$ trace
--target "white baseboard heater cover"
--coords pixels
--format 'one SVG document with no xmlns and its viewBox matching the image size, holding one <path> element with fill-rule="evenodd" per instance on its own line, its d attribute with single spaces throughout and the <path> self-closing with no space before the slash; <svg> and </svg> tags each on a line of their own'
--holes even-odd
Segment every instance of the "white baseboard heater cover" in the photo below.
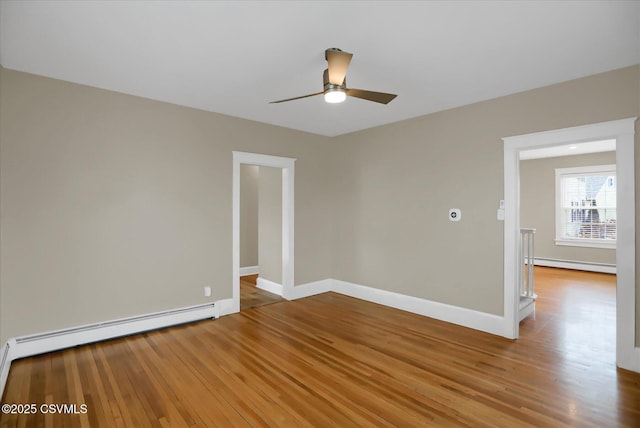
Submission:
<svg viewBox="0 0 640 428">
<path fill-rule="evenodd" d="M 218 317 L 217 308 L 214 303 L 181 308 L 87 325 L 20 337 L 15 338 L 15 348 L 11 354 L 12 359 L 21 358 L 103 340 L 115 338 L 204 319 Z"/>
</svg>

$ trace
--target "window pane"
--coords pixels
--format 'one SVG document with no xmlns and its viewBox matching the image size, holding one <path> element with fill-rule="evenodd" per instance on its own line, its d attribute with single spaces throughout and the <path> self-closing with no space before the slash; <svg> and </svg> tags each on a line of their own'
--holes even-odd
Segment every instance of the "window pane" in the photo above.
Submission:
<svg viewBox="0 0 640 428">
<path fill-rule="evenodd" d="M 617 236 L 616 217 L 616 178 L 615 173 L 608 172 L 599 174 L 576 174 L 561 176 L 561 208 L 563 212 L 563 229 L 562 238 L 579 239 L 615 240 Z"/>
</svg>

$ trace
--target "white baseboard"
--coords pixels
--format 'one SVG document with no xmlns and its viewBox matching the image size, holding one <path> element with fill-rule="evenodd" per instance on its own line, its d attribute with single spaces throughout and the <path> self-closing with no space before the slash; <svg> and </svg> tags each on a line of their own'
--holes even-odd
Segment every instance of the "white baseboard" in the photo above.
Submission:
<svg viewBox="0 0 640 428">
<path fill-rule="evenodd" d="M 616 354 L 617 356 L 617 366 L 624 369 L 635 372 L 640 373 L 640 347 L 635 346 L 631 352 L 623 352 L 618 348 Z"/>
<path fill-rule="evenodd" d="M 14 342 L 11 340 L 4 344 L 0 349 L 0 397 L 2 397 L 8 377 L 9 372 L 12 360 L 11 351 Z"/>
<path fill-rule="evenodd" d="M 250 266 L 246 267 L 240 267 L 239 270 L 239 275 L 242 276 L 250 275 L 259 274 L 259 266 Z"/>
<path fill-rule="evenodd" d="M 566 260 L 539 258 L 535 258 L 534 263 L 535 266 L 539 266 L 559 268 L 578 270 L 603 273 L 616 274 L 617 270 L 615 265 L 610 264 L 586 262 Z"/>
<path fill-rule="evenodd" d="M 325 279 L 295 286 L 292 291 L 283 297 L 289 300 L 294 300 L 328 292 L 334 292 L 364 300 L 448 322 L 497 335 L 504 336 L 504 317 L 481 312 L 405 295 L 333 279 Z M 257 287 L 282 296 L 282 285 L 261 278 L 257 279 Z"/>
<path fill-rule="evenodd" d="M 333 285 L 333 279 L 324 279 L 326 280 L 321 280 L 303 284 L 294 287 L 290 294 L 283 297 L 289 300 L 294 300 L 303 298 L 332 291 Z"/>
<path fill-rule="evenodd" d="M 334 292 L 367 301 L 410 312 L 474 329 L 501 336 L 505 335 L 504 317 L 423 299 L 334 279 L 327 279 L 300 285 L 293 287 L 292 295 L 284 297 L 293 300 L 327 292 Z"/>
<path fill-rule="evenodd" d="M 274 282 L 260 277 L 258 277 L 256 283 L 257 288 L 276 294 L 288 300 L 294 300 L 314 295 L 332 291 L 332 280 L 330 279 L 321 280 L 294 286 L 291 291 L 285 293 L 283 285 Z"/>
<path fill-rule="evenodd" d="M 228 298 L 230 299 L 225 299 L 217 301 L 216 305 L 218 309 L 219 316 L 223 316 L 228 315 L 239 312 L 239 306 L 234 305 L 234 302 L 232 298 Z"/>
<path fill-rule="evenodd" d="M 258 277 L 256 283 L 256 287 L 274 294 L 281 296 L 283 296 L 283 287 L 282 285 L 266 279 Z"/>
<path fill-rule="evenodd" d="M 525 298 L 521 297 L 519 307 L 519 321 L 521 321 L 530 315 L 535 313 L 535 298 Z"/>
<path fill-rule="evenodd" d="M 391 307 L 451 323 L 497 335 L 504 336 L 504 317 L 441 303 L 388 291 L 332 279 L 332 291 L 349 296 Z"/>
<path fill-rule="evenodd" d="M 320 280 L 295 286 L 292 290 L 283 296 L 283 285 L 261 278 L 257 278 L 257 287 L 275 294 L 281 295 L 288 300 L 294 300 L 328 292 L 334 292 L 357 298 L 444 321 L 497 335 L 504 336 L 504 317 L 431 301 L 401 294 L 333 279 Z M 221 307 L 221 314 L 224 314 Z"/>
</svg>

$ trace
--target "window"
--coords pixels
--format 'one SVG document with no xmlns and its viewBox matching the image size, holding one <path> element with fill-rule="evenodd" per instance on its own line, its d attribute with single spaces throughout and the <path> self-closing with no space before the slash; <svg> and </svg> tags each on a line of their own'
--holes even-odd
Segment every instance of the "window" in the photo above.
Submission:
<svg viewBox="0 0 640 428">
<path fill-rule="evenodd" d="M 616 212 L 616 165 L 601 165 L 585 167 L 556 169 L 556 245 L 563 245 L 608 248 L 615 248 L 617 235 Z"/>
</svg>

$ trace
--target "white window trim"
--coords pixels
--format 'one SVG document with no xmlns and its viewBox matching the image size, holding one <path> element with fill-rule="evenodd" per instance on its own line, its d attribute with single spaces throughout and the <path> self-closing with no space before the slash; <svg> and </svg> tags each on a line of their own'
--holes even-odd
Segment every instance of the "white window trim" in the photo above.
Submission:
<svg viewBox="0 0 640 428">
<path fill-rule="evenodd" d="M 584 247 L 595 248 L 612 249 L 616 249 L 616 244 L 613 240 L 587 239 L 557 239 L 557 237 L 554 241 L 556 246 L 565 246 Z"/>
<path fill-rule="evenodd" d="M 568 175 L 581 175 L 591 173 L 616 173 L 616 164 L 610 164 L 606 165 L 600 165 L 565 168 L 555 168 L 556 182 L 555 188 L 556 196 L 555 217 L 556 231 L 554 245 L 563 246 L 587 247 L 592 248 L 617 249 L 617 240 L 594 239 L 582 239 L 578 238 L 572 239 L 562 238 L 563 229 L 561 183 L 561 178 Z"/>
</svg>

